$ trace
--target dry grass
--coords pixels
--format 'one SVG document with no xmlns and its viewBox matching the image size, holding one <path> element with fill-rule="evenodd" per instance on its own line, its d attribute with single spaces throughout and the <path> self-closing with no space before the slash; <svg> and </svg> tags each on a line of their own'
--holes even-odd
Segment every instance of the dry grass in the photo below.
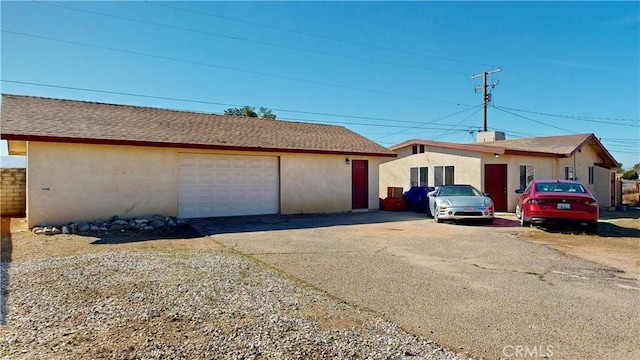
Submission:
<svg viewBox="0 0 640 360">
<path fill-rule="evenodd" d="M 637 185 L 628 185 L 624 186 L 622 190 L 623 190 L 622 202 L 623 204 L 632 205 L 640 205 L 640 193 Z"/>
</svg>

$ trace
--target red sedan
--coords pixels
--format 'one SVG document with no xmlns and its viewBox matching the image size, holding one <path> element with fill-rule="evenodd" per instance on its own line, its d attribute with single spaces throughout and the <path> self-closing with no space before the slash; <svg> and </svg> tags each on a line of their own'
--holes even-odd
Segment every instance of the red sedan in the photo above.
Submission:
<svg viewBox="0 0 640 360">
<path fill-rule="evenodd" d="M 533 223 L 573 223 L 586 225 L 589 232 L 596 233 L 599 215 L 599 207 L 597 201 L 587 188 L 577 181 L 561 180 L 533 180 L 525 190 L 515 190 L 520 195 L 516 207 L 516 215 L 520 220 L 522 226 L 529 226 Z"/>
</svg>

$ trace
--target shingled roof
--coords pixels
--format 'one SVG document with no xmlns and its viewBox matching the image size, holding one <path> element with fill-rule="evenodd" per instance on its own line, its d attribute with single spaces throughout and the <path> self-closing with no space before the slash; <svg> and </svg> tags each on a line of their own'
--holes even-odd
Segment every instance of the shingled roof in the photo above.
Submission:
<svg viewBox="0 0 640 360">
<path fill-rule="evenodd" d="M 210 114 L 143 107 L 15 95 L 3 94 L 1 115 L 2 123 L 1 139 L 13 140 L 86 143 L 214 149 L 333 154 L 396 157 L 394 152 L 342 126 Z"/>
<path fill-rule="evenodd" d="M 549 157 L 568 158 L 572 156 L 584 146 L 591 146 L 602 160 L 599 164 L 605 167 L 617 167 L 617 162 L 594 134 L 577 134 L 573 135 L 569 135 L 542 137 L 526 138 L 467 144 L 463 144 L 414 139 L 390 147 L 391 150 L 397 150 L 406 146 L 419 145 L 423 145 L 448 149 L 464 150 L 483 153 L 487 153 Z"/>
</svg>

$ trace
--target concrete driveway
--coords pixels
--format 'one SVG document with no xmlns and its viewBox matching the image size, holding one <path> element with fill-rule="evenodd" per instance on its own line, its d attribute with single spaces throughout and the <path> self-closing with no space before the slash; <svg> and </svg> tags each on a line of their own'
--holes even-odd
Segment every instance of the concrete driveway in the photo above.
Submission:
<svg viewBox="0 0 640 360">
<path fill-rule="evenodd" d="M 345 301 L 381 314 L 405 329 L 456 351 L 483 358 L 552 358 L 565 359 L 616 358 L 623 359 L 640 358 L 640 285 L 637 278 L 631 277 L 617 269 L 571 256 L 544 246 L 521 240 L 519 236 L 539 229 L 518 227 L 514 217 L 505 214 L 494 226 L 439 224 L 421 214 L 384 212 L 310 216 L 282 216 L 198 221 L 194 225 L 224 246 L 246 254 Z"/>
</svg>

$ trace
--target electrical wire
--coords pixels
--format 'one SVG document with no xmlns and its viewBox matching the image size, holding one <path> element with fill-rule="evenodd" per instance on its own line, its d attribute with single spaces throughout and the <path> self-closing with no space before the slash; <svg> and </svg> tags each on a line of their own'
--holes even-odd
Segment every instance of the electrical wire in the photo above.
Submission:
<svg viewBox="0 0 640 360">
<path fill-rule="evenodd" d="M 41 39 L 82 46 L 124 53 L 134 55 L 154 58 L 197 65 L 250 74 L 293 81 L 308 83 L 312 84 L 365 92 L 374 93 L 384 95 L 431 102 L 450 104 L 458 106 L 473 106 L 471 105 L 441 100 L 430 99 L 403 94 L 399 94 L 378 90 L 367 89 L 350 86 L 293 77 L 262 72 L 207 63 L 195 61 L 145 53 L 136 51 L 72 41 L 60 39 L 44 36 L 6 30 L 1 30 L 2 33 L 17 35 Z"/>
<path fill-rule="evenodd" d="M 435 68 L 411 65 L 360 57 L 341 54 L 326 52 L 286 45 L 279 44 L 233 36 L 186 28 L 137 19 L 116 15 L 108 14 L 96 11 L 75 8 L 61 5 L 58 3 L 35 1 L 33 2 L 37 4 L 49 6 L 111 18 L 171 29 L 222 38 L 232 40 L 267 46 L 316 54 L 376 63 L 386 65 L 402 67 L 436 72 L 440 72 L 461 75 L 465 75 L 465 72 L 454 71 Z"/>
<path fill-rule="evenodd" d="M 597 121 L 600 120 L 610 120 L 615 121 L 634 122 L 640 124 L 640 119 L 615 118 L 597 117 L 586 116 L 570 115 L 564 115 L 554 114 L 536 111 L 526 110 L 509 107 L 499 106 L 493 106 L 496 108 L 501 108 L 501 109 L 527 113 L 547 116 L 577 120 L 599 123 L 608 124 L 627 126 L 640 127 L 640 125 L 630 125 L 620 124 L 616 122 L 604 121 Z"/>
<path fill-rule="evenodd" d="M 458 59 L 427 54 L 404 50 L 395 49 L 387 47 L 353 41 L 320 35 L 276 26 L 247 21 L 247 20 L 228 17 L 201 11 L 189 9 L 168 5 L 166 2 L 150 1 L 145 0 L 145 3 L 197 14 L 218 18 L 230 21 L 262 27 L 311 37 L 339 42 L 354 45 L 405 54 L 413 55 L 447 61 L 470 64 L 484 66 L 493 66 L 493 65 L 465 60 Z"/>
<path fill-rule="evenodd" d="M 150 95 L 138 94 L 116 91 L 90 89 L 78 87 L 57 85 L 2 79 L 1 82 L 34 86 L 47 87 L 61 89 L 73 90 L 107 94 L 137 97 L 150 99 L 165 100 L 210 105 L 218 105 L 236 107 L 244 106 L 245 105 L 216 102 L 212 101 L 194 100 L 172 97 Z M 324 116 L 356 119 L 382 121 L 397 123 L 417 124 L 424 125 L 424 122 L 389 118 L 372 117 L 329 113 L 309 111 L 273 108 L 269 110 L 284 112 Z M 373 124 L 353 123 L 360 125 L 375 125 Z M 440 125 L 445 127 L 450 125 Z"/>
</svg>

